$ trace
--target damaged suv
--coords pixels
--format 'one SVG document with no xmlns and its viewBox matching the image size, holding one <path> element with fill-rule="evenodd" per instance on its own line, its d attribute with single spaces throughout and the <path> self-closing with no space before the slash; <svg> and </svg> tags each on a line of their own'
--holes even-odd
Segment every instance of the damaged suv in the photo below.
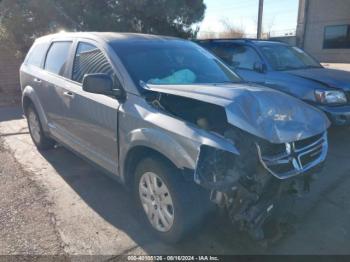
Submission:
<svg viewBox="0 0 350 262">
<path fill-rule="evenodd" d="M 178 241 L 191 229 L 200 222 L 207 210 L 209 199 L 226 210 L 233 223 L 259 240 L 264 237 L 263 225 L 277 209 L 285 194 L 308 187 L 309 176 L 320 168 L 327 155 L 327 130 L 329 122 L 323 113 L 297 99 L 272 89 L 242 82 L 238 76 L 218 59 L 195 43 L 175 38 L 136 34 L 100 33 L 63 33 L 43 37 L 35 41 L 20 70 L 23 106 L 32 139 L 40 150 L 49 149 L 57 142 L 61 144 L 101 167 L 131 190 L 148 226 L 161 238 L 168 241 Z"/>
</svg>

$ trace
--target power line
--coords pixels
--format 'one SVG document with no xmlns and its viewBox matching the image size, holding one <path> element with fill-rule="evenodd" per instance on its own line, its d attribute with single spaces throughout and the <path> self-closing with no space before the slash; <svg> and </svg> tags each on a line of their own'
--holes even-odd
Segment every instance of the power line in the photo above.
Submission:
<svg viewBox="0 0 350 262">
<path fill-rule="evenodd" d="M 243 8 L 252 7 L 257 7 L 256 3 L 251 3 L 253 2 L 248 3 L 246 2 L 240 5 L 231 5 L 223 7 L 207 9 L 206 12 L 211 12 L 209 13 L 214 14 L 225 11 L 238 10 Z M 272 14 L 278 14 L 282 12 L 284 13 L 282 14 L 289 13 L 297 13 L 297 10 L 290 10 L 289 8 L 287 9 L 280 9 L 274 10 L 274 12 Z M 264 11 L 266 11 L 266 13 L 271 14 L 268 9 L 265 8 L 268 6 L 273 6 L 271 5 L 275 3 L 269 2 L 271 3 L 265 4 L 264 5 Z M 257 2 L 259 0 L 253 0 Z"/>
</svg>

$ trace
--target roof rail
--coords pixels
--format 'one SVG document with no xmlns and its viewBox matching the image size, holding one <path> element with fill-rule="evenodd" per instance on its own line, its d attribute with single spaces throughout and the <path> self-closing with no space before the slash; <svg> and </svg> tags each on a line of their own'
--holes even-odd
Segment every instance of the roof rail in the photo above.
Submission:
<svg viewBox="0 0 350 262">
<path fill-rule="evenodd" d="M 283 42 L 276 39 L 266 39 L 248 38 L 213 38 L 211 39 L 195 39 L 195 41 L 200 42 L 206 42 L 223 41 L 227 40 L 230 41 L 232 40 L 237 41 L 243 41 L 247 42 L 252 41 L 262 41 L 279 42 Z"/>
<path fill-rule="evenodd" d="M 259 40 L 255 38 L 212 38 L 210 39 L 196 39 L 196 41 L 216 41 L 231 40 L 239 40 L 246 41 Z"/>
</svg>

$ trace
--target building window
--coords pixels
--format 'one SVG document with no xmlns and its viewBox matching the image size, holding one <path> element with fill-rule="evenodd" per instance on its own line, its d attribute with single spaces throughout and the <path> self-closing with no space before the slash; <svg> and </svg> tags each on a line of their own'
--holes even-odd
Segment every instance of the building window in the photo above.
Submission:
<svg viewBox="0 0 350 262">
<path fill-rule="evenodd" d="M 346 48 L 350 48 L 350 25 L 338 25 L 334 26 L 327 26 L 325 27 L 323 48 L 327 49 Z"/>
</svg>

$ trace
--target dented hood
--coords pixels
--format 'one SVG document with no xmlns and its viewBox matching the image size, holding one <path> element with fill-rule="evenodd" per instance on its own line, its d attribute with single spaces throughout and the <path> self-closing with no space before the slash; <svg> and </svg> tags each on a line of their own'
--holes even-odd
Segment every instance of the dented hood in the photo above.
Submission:
<svg viewBox="0 0 350 262">
<path fill-rule="evenodd" d="M 239 84 L 232 84 L 210 85 L 206 84 L 186 85 L 144 85 L 144 89 L 157 92 L 175 95 L 194 99 L 221 106 L 225 108 L 227 119 L 230 124 L 254 135 L 267 140 L 273 143 L 283 143 L 290 142 L 310 137 L 324 132 L 329 126 L 329 121 L 325 114 L 319 110 L 293 97 L 272 89 L 262 86 L 238 83 Z"/>
</svg>

